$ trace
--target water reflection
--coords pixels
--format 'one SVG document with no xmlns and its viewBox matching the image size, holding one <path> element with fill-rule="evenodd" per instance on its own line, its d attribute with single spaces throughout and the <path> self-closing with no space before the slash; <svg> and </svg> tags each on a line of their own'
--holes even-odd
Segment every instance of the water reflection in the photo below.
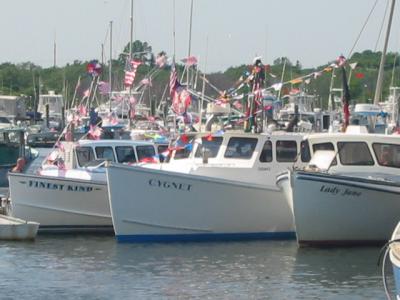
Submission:
<svg viewBox="0 0 400 300">
<path fill-rule="evenodd" d="M 3 242 L 0 248 L 0 276 L 8 280 L 0 282 L 1 294 L 14 299 L 53 299 L 58 296 L 67 299 L 158 299 L 190 299 L 194 298 L 233 299 L 385 299 L 379 269 L 376 264 L 380 248 L 324 249 L 298 249 L 295 241 L 274 241 L 211 243 L 131 244 L 117 244 L 112 236 L 68 236 L 39 236 L 36 242 L 30 243 Z"/>
</svg>

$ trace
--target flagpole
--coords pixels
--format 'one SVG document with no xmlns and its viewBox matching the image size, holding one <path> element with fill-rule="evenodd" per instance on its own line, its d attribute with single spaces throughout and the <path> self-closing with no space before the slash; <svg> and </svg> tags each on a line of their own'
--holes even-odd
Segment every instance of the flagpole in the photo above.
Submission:
<svg viewBox="0 0 400 300">
<path fill-rule="evenodd" d="M 384 76 L 383 71 L 384 73 L 384 66 L 386 58 L 386 55 L 391 26 L 393 15 L 395 3 L 395 0 L 392 0 L 391 4 L 391 8 L 388 21 L 386 34 L 385 38 L 384 47 L 382 53 L 381 58 L 378 75 L 377 83 L 375 91 L 374 100 L 374 104 L 376 105 L 379 103 L 382 91 L 382 87 Z"/>
<path fill-rule="evenodd" d="M 109 99 L 109 105 L 110 113 L 112 110 L 112 103 L 111 99 L 112 95 L 112 25 L 113 21 L 110 21 L 110 50 L 109 67 L 109 82 L 110 86 Z"/>
<path fill-rule="evenodd" d="M 132 58 L 132 51 L 133 33 L 133 0 L 131 0 L 130 20 L 130 34 L 129 53 L 129 62 L 127 63 L 131 64 Z M 128 118 L 129 128 L 131 124 L 130 104 L 130 101 L 132 93 L 132 85 L 129 85 L 129 97 L 128 101 L 129 105 L 128 114 Z M 123 108 L 122 110 L 122 115 L 123 113 Z"/>
</svg>

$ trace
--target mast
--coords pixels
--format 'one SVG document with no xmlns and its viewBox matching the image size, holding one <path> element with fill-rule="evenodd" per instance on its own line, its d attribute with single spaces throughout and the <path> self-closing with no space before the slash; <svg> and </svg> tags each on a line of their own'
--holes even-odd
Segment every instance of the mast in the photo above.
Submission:
<svg viewBox="0 0 400 300">
<path fill-rule="evenodd" d="M 131 64 L 132 58 L 132 54 L 133 30 L 133 0 L 131 0 L 130 21 L 130 36 L 129 49 L 129 53 L 128 60 L 129 58 L 128 64 Z M 130 101 L 132 93 L 132 85 L 130 85 L 129 88 L 129 97 L 127 105 L 128 113 L 128 118 L 129 126 L 131 122 L 130 105 Z M 124 111 L 124 109 L 123 108 L 122 111 L 122 115 Z M 125 101 L 125 96 L 124 99 Z M 122 117 L 123 119 L 123 114 Z"/>
<path fill-rule="evenodd" d="M 395 3 L 395 0 L 391 0 L 391 7 L 388 22 L 386 34 L 385 39 L 384 46 L 381 57 L 376 88 L 374 98 L 374 103 L 376 106 L 379 102 L 381 96 L 382 90 L 382 86 L 384 77 L 383 76 L 385 60 L 386 60 L 386 55 L 391 26 L 393 15 Z"/>
<path fill-rule="evenodd" d="M 191 42 L 192 28 L 192 24 L 193 6 L 193 0 L 191 0 L 190 12 L 190 16 L 189 33 L 189 40 L 188 51 L 188 55 L 187 59 L 189 60 L 189 58 L 191 54 Z M 187 87 L 189 87 L 189 82 L 190 74 L 189 69 L 189 65 L 188 62 L 186 67 L 187 69 Z"/>
<path fill-rule="evenodd" d="M 56 32 L 54 35 L 53 53 L 53 67 L 56 68 L 56 48 L 57 50 L 56 45 Z"/>
<path fill-rule="evenodd" d="M 109 99 L 109 105 L 110 113 L 112 110 L 112 103 L 111 99 L 112 93 L 112 25 L 113 21 L 110 21 L 110 50 L 109 67 L 109 82 L 110 86 Z"/>
</svg>

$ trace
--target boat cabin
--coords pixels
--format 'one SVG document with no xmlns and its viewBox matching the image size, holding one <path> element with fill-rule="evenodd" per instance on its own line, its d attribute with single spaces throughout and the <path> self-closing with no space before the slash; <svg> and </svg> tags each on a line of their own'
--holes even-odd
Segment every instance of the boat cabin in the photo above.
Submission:
<svg viewBox="0 0 400 300">
<path fill-rule="evenodd" d="M 389 135 L 362 133 L 357 134 L 339 133 L 326 135 L 322 134 L 314 134 L 307 137 L 303 142 L 303 146 L 300 155 L 303 161 L 309 161 L 316 151 L 323 150 L 335 151 L 335 156 L 328 169 L 333 172 L 338 171 L 362 172 L 369 169 L 369 173 L 372 165 L 376 172 L 399 174 L 400 165 L 400 140 L 398 136 L 394 135 Z"/>
<path fill-rule="evenodd" d="M 186 136 L 183 142 L 182 137 L 176 142 L 175 149 L 168 164 L 162 167 L 163 169 L 184 171 L 203 175 L 218 176 L 227 178 L 244 180 L 254 183 L 275 185 L 275 175 L 279 172 L 288 167 L 292 167 L 296 161 L 300 164 L 307 163 L 299 156 L 300 150 L 303 146 L 303 138 L 304 134 L 298 133 L 290 133 L 277 131 L 270 134 L 257 134 L 226 132 L 222 134 L 203 134 L 190 136 Z"/>
<path fill-rule="evenodd" d="M 53 153 L 49 155 L 47 164 L 61 166 L 66 169 L 79 169 L 91 167 L 97 167 L 101 165 L 106 161 L 110 161 L 127 164 L 133 164 L 143 162 L 159 162 L 158 155 L 157 145 L 151 142 L 126 140 L 81 140 L 77 142 L 63 142 L 59 148 Z"/>
</svg>

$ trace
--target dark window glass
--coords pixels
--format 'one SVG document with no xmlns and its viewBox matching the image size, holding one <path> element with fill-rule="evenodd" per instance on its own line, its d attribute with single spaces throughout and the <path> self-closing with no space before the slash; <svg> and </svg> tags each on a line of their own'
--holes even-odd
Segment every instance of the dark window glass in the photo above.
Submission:
<svg viewBox="0 0 400 300">
<path fill-rule="evenodd" d="M 163 153 L 167 150 L 169 146 L 167 145 L 158 145 L 157 148 L 158 154 L 160 162 L 163 162 L 168 158 L 163 155 Z"/>
<path fill-rule="evenodd" d="M 252 156 L 258 140 L 255 138 L 246 138 L 232 137 L 229 141 L 224 156 L 226 158 L 250 159 Z"/>
<path fill-rule="evenodd" d="M 118 146 L 115 148 L 118 161 L 118 162 L 123 163 L 136 163 L 137 161 L 133 146 Z"/>
<path fill-rule="evenodd" d="M 328 142 L 326 143 L 313 144 L 313 152 L 315 152 L 319 150 L 330 150 L 334 151 L 334 145 L 332 143 Z"/>
<path fill-rule="evenodd" d="M 217 156 L 219 150 L 222 143 L 223 139 L 222 137 L 203 137 L 202 140 L 202 144 L 199 145 L 196 151 L 195 157 L 202 157 L 204 152 L 206 152 L 208 158 L 213 158 Z"/>
<path fill-rule="evenodd" d="M 276 153 L 277 161 L 280 162 L 292 162 L 296 161 L 297 153 L 297 145 L 296 141 L 288 141 L 284 140 L 286 141 L 277 141 L 276 144 Z"/>
<path fill-rule="evenodd" d="M 375 143 L 372 146 L 379 165 L 385 166 L 389 167 L 400 168 L 400 145 L 393 144 Z"/>
<path fill-rule="evenodd" d="M 304 162 L 309 162 L 311 159 L 310 147 L 309 146 L 308 140 L 304 140 L 306 141 L 301 141 L 300 145 L 301 161 Z"/>
<path fill-rule="evenodd" d="M 97 146 L 99 147 L 95 147 L 96 155 L 98 159 L 108 160 L 111 161 L 115 161 L 114 153 L 113 152 L 113 148 L 108 146 Z"/>
<path fill-rule="evenodd" d="M 144 146 L 137 146 L 136 148 L 138 159 L 138 161 L 142 161 L 148 159 L 154 159 L 154 158 L 156 155 L 155 148 L 151 145 L 148 145 Z"/>
<path fill-rule="evenodd" d="M 92 148 L 90 147 L 77 147 L 76 149 L 76 153 L 79 166 L 83 167 L 88 165 L 91 162 L 95 160 L 95 156 Z"/>
<path fill-rule="evenodd" d="M 338 152 L 341 164 L 346 165 L 374 165 L 373 159 L 368 147 L 367 143 L 361 142 L 338 142 Z"/>
<path fill-rule="evenodd" d="M 268 141 L 265 142 L 261 153 L 259 158 L 260 162 L 271 162 L 273 159 L 273 155 L 272 142 L 268 140 Z"/>
<path fill-rule="evenodd" d="M 192 150 L 194 138 L 194 136 L 190 136 L 192 137 L 188 137 L 188 141 L 186 143 L 179 140 L 176 141 L 175 146 L 179 149 L 175 150 L 175 151 L 173 159 L 179 159 L 188 158 Z"/>
</svg>

